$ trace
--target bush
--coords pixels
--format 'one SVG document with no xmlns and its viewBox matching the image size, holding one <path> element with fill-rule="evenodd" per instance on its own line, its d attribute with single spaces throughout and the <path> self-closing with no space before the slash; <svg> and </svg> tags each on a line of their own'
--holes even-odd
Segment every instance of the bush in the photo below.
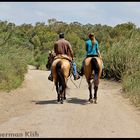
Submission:
<svg viewBox="0 0 140 140">
<path fill-rule="evenodd" d="M 140 80 L 140 44 L 139 40 L 140 32 L 136 31 L 133 31 L 130 39 L 126 38 L 125 38 L 116 43 L 115 42 L 111 48 L 110 46 L 110 50 L 109 53 L 105 54 L 105 52 L 103 55 L 105 67 L 106 78 L 112 78 L 112 77 L 117 80 L 121 80 L 122 82 L 123 89 L 127 98 L 128 96 L 130 99 L 135 105 L 140 106 L 140 86 L 139 88 Z"/>
<path fill-rule="evenodd" d="M 124 96 L 127 97 L 129 97 L 131 101 L 132 101 L 134 105 L 139 106 L 140 106 L 140 85 L 139 87 L 140 81 L 140 72 L 138 71 L 130 75 L 126 74 L 123 78 L 123 89 L 125 92 Z"/>
<path fill-rule="evenodd" d="M 24 79 L 24 75 L 27 71 L 27 65 L 30 58 L 30 54 L 28 50 L 28 49 L 23 48 L 11 47 L 5 47 L 7 46 L 0 48 L 0 90 L 9 90 L 14 89 L 20 86 L 22 82 Z"/>
</svg>

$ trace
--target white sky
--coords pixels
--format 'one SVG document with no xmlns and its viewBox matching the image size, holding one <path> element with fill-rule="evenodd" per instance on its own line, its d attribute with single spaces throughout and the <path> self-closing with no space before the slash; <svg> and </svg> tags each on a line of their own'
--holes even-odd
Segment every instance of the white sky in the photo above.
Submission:
<svg viewBox="0 0 140 140">
<path fill-rule="evenodd" d="M 140 27 L 140 2 L 0 2 L 0 20 L 4 21 L 5 20 L 9 21 L 7 22 L 12 22 L 18 25 L 25 23 L 34 24 L 37 22 L 43 22 L 47 23 L 48 19 L 52 18 L 56 18 L 58 21 L 62 21 L 68 23 L 74 22 L 76 21 L 82 24 L 88 24 L 86 23 L 95 24 L 99 24 L 113 26 L 123 23 L 130 22 L 134 23 L 138 27 Z"/>
</svg>

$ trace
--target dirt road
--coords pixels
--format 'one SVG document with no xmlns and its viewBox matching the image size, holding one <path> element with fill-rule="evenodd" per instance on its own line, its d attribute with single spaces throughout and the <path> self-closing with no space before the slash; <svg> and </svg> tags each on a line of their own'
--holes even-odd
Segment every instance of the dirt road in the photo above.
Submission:
<svg viewBox="0 0 140 140">
<path fill-rule="evenodd" d="M 0 138 L 7 137 L 51 137 L 62 138 L 66 137 L 73 138 L 81 138 L 85 137 L 86 138 L 90 137 L 95 138 L 118 138 L 116 137 L 125 138 L 132 138 L 140 137 L 140 110 L 131 105 L 128 99 L 123 98 L 121 94 L 121 85 L 118 83 L 101 79 L 98 92 L 98 97 L 97 104 L 90 104 L 88 101 L 89 95 L 88 91 L 87 84 L 83 77 L 80 88 L 76 88 L 76 87 L 69 78 L 68 85 L 70 89 L 67 92 L 67 100 L 62 104 L 58 104 L 56 101 L 56 93 L 55 88 L 52 82 L 47 79 L 49 72 L 30 69 L 26 75 L 25 80 L 23 84 L 20 88 L 9 93 L 0 92 Z M 81 79 L 74 82 L 78 87 Z"/>
</svg>

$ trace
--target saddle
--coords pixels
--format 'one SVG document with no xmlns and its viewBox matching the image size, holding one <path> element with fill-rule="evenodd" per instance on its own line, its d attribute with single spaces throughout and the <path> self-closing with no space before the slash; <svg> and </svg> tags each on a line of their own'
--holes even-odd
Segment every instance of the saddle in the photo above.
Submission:
<svg viewBox="0 0 140 140">
<path fill-rule="evenodd" d="M 55 55 L 54 60 L 59 59 L 65 59 L 71 62 L 72 62 L 72 58 L 64 54 L 60 54 L 56 56 Z"/>
</svg>

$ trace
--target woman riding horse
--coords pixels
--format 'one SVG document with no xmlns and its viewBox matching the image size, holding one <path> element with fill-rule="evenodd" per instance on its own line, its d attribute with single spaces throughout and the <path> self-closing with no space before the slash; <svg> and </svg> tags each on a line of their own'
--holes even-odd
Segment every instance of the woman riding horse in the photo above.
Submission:
<svg viewBox="0 0 140 140">
<path fill-rule="evenodd" d="M 94 70 L 94 82 L 93 80 L 94 86 L 94 101 L 96 104 L 97 97 L 97 93 L 99 82 L 102 72 L 103 64 L 101 55 L 99 51 L 98 42 L 95 38 L 95 37 L 94 33 L 90 33 L 92 34 L 89 34 L 89 40 L 86 41 L 86 49 L 87 55 L 86 53 L 86 58 L 83 60 L 81 69 L 80 76 L 83 76 L 83 74 L 85 75 L 87 83 L 88 83 L 88 87 L 90 95 L 89 96 L 89 101 L 92 102 L 93 102 L 92 97 L 92 85 L 91 81 L 93 72 Z"/>
</svg>

